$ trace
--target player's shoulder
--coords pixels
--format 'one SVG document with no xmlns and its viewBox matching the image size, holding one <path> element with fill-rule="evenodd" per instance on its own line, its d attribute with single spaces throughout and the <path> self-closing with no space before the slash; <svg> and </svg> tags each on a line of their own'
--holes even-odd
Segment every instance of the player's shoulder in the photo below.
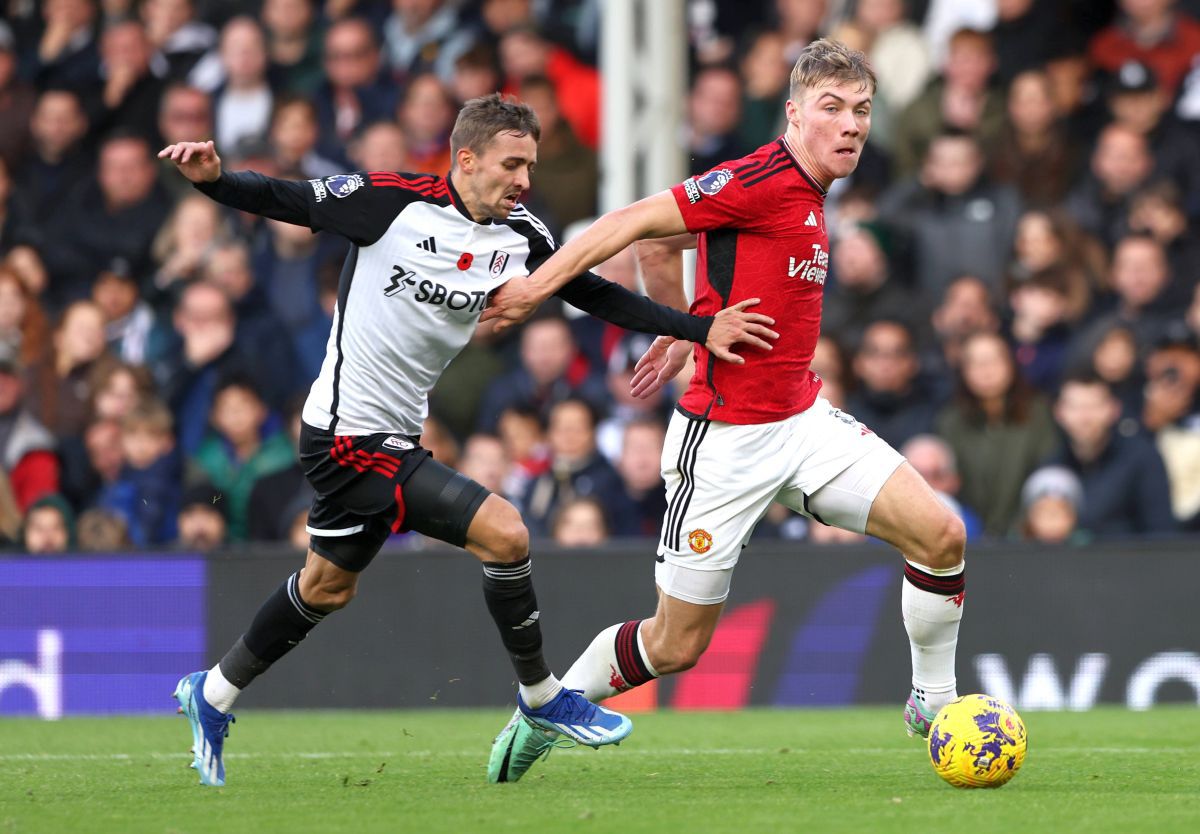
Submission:
<svg viewBox="0 0 1200 834">
<path fill-rule="evenodd" d="M 538 248 L 546 246 L 552 249 L 556 248 L 556 242 L 547 225 L 522 203 L 517 203 L 507 217 L 499 222 L 511 228 L 529 240 L 531 248 Z"/>
<path fill-rule="evenodd" d="M 449 201 L 449 190 L 444 178 L 435 175 L 404 172 L 359 171 L 351 173 L 338 174 L 309 180 L 318 204 L 326 199 L 341 200 L 369 193 L 378 198 L 393 198 L 407 202 L 418 200 L 441 203 Z"/>
</svg>

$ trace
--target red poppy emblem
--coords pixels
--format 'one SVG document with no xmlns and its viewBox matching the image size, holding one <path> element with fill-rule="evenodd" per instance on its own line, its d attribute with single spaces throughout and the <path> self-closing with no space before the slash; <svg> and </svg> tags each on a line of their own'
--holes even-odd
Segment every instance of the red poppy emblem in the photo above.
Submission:
<svg viewBox="0 0 1200 834">
<path fill-rule="evenodd" d="M 473 254 L 469 253 L 463 253 L 458 260 L 457 267 L 461 272 L 469 269 L 473 262 Z"/>
</svg>

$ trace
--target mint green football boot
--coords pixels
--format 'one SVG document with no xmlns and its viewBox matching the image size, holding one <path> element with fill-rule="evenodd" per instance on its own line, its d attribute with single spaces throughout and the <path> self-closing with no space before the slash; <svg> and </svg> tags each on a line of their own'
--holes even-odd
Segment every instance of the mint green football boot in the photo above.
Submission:
<svg viewBox="0 0 1200 834">
<path fill-rule="evenodd" d="M 904 711 L 904 718 L 905 728 L 909 737 L 918 736 L 924 738 L 928 738 L 931 726 L 936 716 L 936 712 L 927 712 L 913 691 L 907 700 Z"/>
<path fill-rule="evenodd" d="M 532 726 L 518 709 L 494 741 L 488 765 L 488 781 L 493 784 L 518 781 L 535 762 L 549 755 L 550 751 L 556 747 L 568 748 L 576 746 L 576 742 L 557 733 Z"/>
</svg>

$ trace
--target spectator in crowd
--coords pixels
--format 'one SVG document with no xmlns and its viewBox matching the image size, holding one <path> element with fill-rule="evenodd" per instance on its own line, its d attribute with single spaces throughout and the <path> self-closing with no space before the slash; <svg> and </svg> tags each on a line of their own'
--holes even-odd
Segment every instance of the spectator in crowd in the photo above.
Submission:
<svg viewBox="0 0 1200 834">
<path fill-rule="evenodd" d="M 161 392 L 175 419 L 177 438 L 183 455 L 190 455 L 198 448 L 205 434 L 217 383 L 221 378 L 237 373 L 244 373 L 255 366 L 253 358 L 244 356 L 235 348 L 236 314 L 226 294 L 218 287 L 206 281 L 199 281 L 184 287 L 170 322 L 173 332 L 154 341 L 167 343 L 158 345 L 153 352 L 155 377 Z"/>
<path fill-rule="evenodd" d="M 68 196 L 91 175 L 91 162 L 83 148 L 83 142 L 88 130 L 88 123 L 79 96 L 70 90 L 50 88 L 39 94 L 29 125 L 31 140 L 31 152 L 23 161 L 15 176 L 18 188 L 32 214 L 32 222 L 43 228 L 69 204 Z"/>
<path fill-rule="evenodd" d="M 78 187 L 48 234 L 55 243 L 44 252 L 53 278 L 51 289 L 54 298 L 60 306 L 88 295 L 96 266 L 110 263 L 115 258 L 124 258 L 136 272 L 148 267 L 153 239 L 169 209 L 168 198 L 156 183 L 157 169 L 146 140 L 133 135 L 117 134 L 104 142 L 100 149 L 96 180 Z"/>
<path fill-rule="evenodd" d="M 1057 110 L 1063 117 L 1068 135 L 1076 146 L 1085 147 L 1093 143 L 1098 133 L 1110 117 L 1101 90 L 1101 85 L 1093 78 L 1093 67 L 1084 49 L 1067 43 L 1063 45 L 1061 52 L 1045 63 L 1044 69 L 1051 83 Z"/>
<path fill-rule="evenodd" d="M 2 468 L 0 468 L 0 546 L 5 547 L 15 546 L 20 542 L 23 519 L 7 476 Z"/>
<path fill-rule="evenodd" d="M 197 551 L 212 550 L 226 543 L 227 537 L 226 505 L 223 495 L 210 484 L 198 483 L 190 486 L 184 491 L 177 522 L 179 547 Z"/>
<path fill-rule="evenodd" d="M 333 161 L 322 157 L 316 150 L 319 137 L 318 110 L 310 99 L 297 96 L 284 96 L 276 100 L 270 123 L 269 140 L 278 169 L 286 175 L 301 178 L 321 178 L 341 172 L 343 168 Z"/>
<path fill-rule="evenodd" d="M 229 20 L 220 33 L 219 54 L 223 80 L 219 88 L 214 92 L 215 140 L 222 147 L 230 149 L 236 158 L 240 149 L 267 138 L 275 95 L 267 78 L 268 60 L 266 37 L 259 23 L 253 18 L 242 16 Z"/>
<path fill-rule="evenodd" d="M 560 402 L 551 409 L 547 436 L 551 453 L 549 470 L 535 479 L 528 485 L 522 502 L 525 521 L 533 536 L 549 535 L 553 517 L 558 509 L 573 498 L 592 497 L 601 503 L 610 518 L 626 518 L 630 512 L 619 475 L 597 450 L 595 439 L 596 413 L 592 405 L 583 399 L 573 398 Z"/>
<path fill-rule="evenodd" d="M 158 131 L 164 143 L 171 144 L 188 141 L 204 141 L 213 137 L 212 101 L 209 94 L 202 90 L 178 82 L 167 87 L 161 100 L 158 115 Z M 189 181 L 179 177 L 173 163 L 169 160 L 158 161 L 158 185 L 168 194 L 173 202 L 177 202 L 184 197 L 195 193 Z"/>
<path fill-rule="evenodd" d="M 43 425 L 60 438 L 79 434 L 89 417 L 88 410 L 92 395 L 95 375 L 114 360 L 107 354 L 103 313 L 91 301 L 78 301 L 68 307 L 52 337 L 52 350 L 42 362 L 30 369 L 30 382 L 26 402 Z"/>
<path fill-rule="evenodd" d="M 258 392 L 256 383 L 248 377 L 228 377 L 220 383 L 215 393 L 211 415 L 212 428 L 189 462 L 189 466 L 223 494 L 229 523 L 228 535 L 234 541 L 242 541 L 248 538 L 250 528 L 249 511 L 252 490 L 257 481 L 266 476 L 288 468 L 296 460 L 292 442 L 283 432 L 272 428 L 268 407 Z"/>
<path fill-rule="evenodd" d="M 407 153 L 406 139 L 403 129 L 394 121 L 380 121 L 364 127 L 357 138 L 352 142 L 349 151 L 351 161 L 359 170 L 374 171 L 410 171 Z"/>
<path fill-rule="evenodd" d="M 1017 223 L 1013 247 L 1013 257 L 1007 268 L 1006 283 L 1009 291 L 1040 273 L 1053 272 L 1061 277 L 1068 298 L 1067 317 L 1072 325 L 1078 324 L 1089 310 L 1095 293 L 1107 286 L 1106 276 L 1108 267 L 1105 250 L 1096 240 L 1082 233 L 1066 214 L 1057 209 L 1049 211 L 1034 209 L 1023 213 Z"/>
<path fill-rule="evenodd" d="M 996 145 L 1001 133 L 1004 115 L 1003 95 L 990 83 L 997 65 L 991 38 L 983 32 L 963 28 L 952 35 L 947 58 L 940 74 L 900 115 L 895 126 L 894 160 L 897 176 L 904 177 L 917 174 L 935 139 L 949 131 L 974 137 L 979 146 L 989 151 Z"/>
<path fill-rule="evenodd" d="M 1147 234 L 1153 237 L 1165 250 L 1172 275 L 1179 279 L 1180 289 L 1186 289 L 1189 284 L 1196 284 L 1200 274 L 1200 236 L 1191 231 L 1188 218 L 1183 208 L 1181 191 L 1173 182 L 1159 181 L 1138 192 L 1132 200 L 1129 218 L 1130 230 L 1135 233 Z M 1185 303 L 1190 300 L 1185 291 L 1179 299 Z"/>
<path fill-rule="evenodd" d="M 151 397 L 140 401 L 121 421 L 121 445 L 125 462 L 117 479 L 105 489 L 98 502 L 99 506 L 114 512 L 125 521 L 131 541 L 141 547 L 164 544 L 174 541 L 177 535 L 177 518 L 181 496 L 182 461 L 177 449 L 173 432 L 173 420 L 169 411 L 161 401 Z"/>
<path fill-rule="evenodd" d="M 1172 510 L 1177 521 L 1190 530 L 1200 529 L 1200 349 L 1195 338 L 1182 322 L 1175 322 L 1165 330 L 1146 360 L 1145 399 L 1141 422 L 1152 436 L 1165 464 L 1171 489 Z"/>
<path fill-rule="evenodd" d="M 1171 97 L 1160 87 L 1152 69 L 1138 62 L 1130 60 L 1119 67 L 1110 83 L 1108 100 L 1115 122 L 1131 128 L 1146 137 L 1153 162 L 1152 181 L 1165 180 L 1175 184 L 1184 194 L 1197 195 L 1200 191 L 1200 148 L 1192 131 L 1169 114 Z M 1188 212 L 1194 217 L 1200 216 L 1200 198 L 1192 196 Z"/>
<path fill-rule="evenodd" d="M 61 492 L 77 510 L 83 510 L 95 506 L 107 489 L 118 480 L 124 465 L 124 453 L 122 443 L 121 419 L 109 417 L 95 417 L 84 429 L 81 436 L 64 439 L 59 454 L 61 461 Z"/>
<path fill-rule="evenodd" d="M 0 349 L 15 357 L 26 368 L 45 356 L 50 346 L 50 337 L 47 317 L 35 295 L 27 288 L 17 271 L 0 263 L 0 345 Z"/>
<path fill-rule="evenodd" d="M 953 449 L 945 440 L 933 434 L 922 434 L 911 437 L 900 449 L 901 453 L 934 490 L 940 499 L 955 511 L 964 524 L 969 541 L 978 539 L 983 533 L 982 521 L 974 510 L 962 503 L 959 497 L 962 483 Z"/>
<path fill-rule="evenodd" d="M 1057 109 L 1049 74 L 1039 69 L 1030 69 L 1016 75 L 1008 89 L 1006 119 L 1000 140 L 992 155 L 990 171 L 994 181 L 1015 186 L 1026 206 L 1049 207 L 1061 202 L 1079 175 L 1079 150 L 1075 146 Z"/>
<path fill-rule="evenodd" d="M 868 55 L 879 81 L 878 91 L 892 114 L 900 114 L 916 99 L 930 79 L 933 69 L 929 52 L 919 28 L 905 16 L 905 0 L 859 0 L 855 7 L 854 19 L 871 37 Z"/>
<path fill-rule="evenodd" d="M 425 72 L 432 72 L 444 82 L 449 83 L 453 74 L 455 61 L 472 46 L 476 33 L 461 24 L 456 4 L 443 0 L 392 0 L 392 14 L 386 20 L 383 30 L 388 59 L 395 77 L 401 82 Z"/>
<path fill-rule="evenodd" d="M 1020 508 L 1020 490 L 1029 474 L 1054 451 L 1056 439 L 1048 406 L 1024 381 L 1018 373 L 1011 350 L 1002 337 L 996 334 L 978 333 L 964 340 L 956 400 L 942 411 L 937 421 L 937 432 L 952 446 L 962 477 L 962 500 L 980 515 L 988 536 L 1001 537 L 1009 534 L 1017 520 Z"/>
<path fill-rule="evenodd" d="M 1045 466 L 1032 473 L 1022 488 L 1022 519 L 1020 527 L 1020 536 L 1023 540 L 1049 544 L 1078 543 L 1087 537 L 1078 529 L 1079 511 L 1084 500 L 1083 487 L 1075 473 L 1063 466 Z"/>
<path fill-rule="evenodd" d="M 123 260 L 117 260 L 98 275 L 92 285 L 91 300 L 102 313 L 105 323 L 105 335 L 108 351 L 112 356 L 123 361 L 140 365 L 145 362 L 147 345 L 155 325 L 155 316 L 150 304 L 141 297 L 138 284 Z"/>
<path fill-rule="evenodd" d="M 1173 98 L 1183 78 L 1192 67 L 1194 56 L 1200 53 L 1200 22 L 1178 10 L 1176 0 L 1119 0 L 1120 18 L 1093 38 L 1089 47 L 1089 56 L 1097 68 L 1115 73 L 1125 61 L 1138 60 L 1153 69 L 1168 96 Z"/>
<path fill-rule="evenodd" d="M 221 207 L 203 195 L 193 191 L 175 205 L 153 241 L 151 252 L 157 267 L 152 279 L 153 291 L 167 297 L 174 297 L 181 287 L 202 277 L 206 259 L 213 247 L 228 240 L 230 234 L 221 212 Z"/>
<path fill-rule="evenodd" d="M 40 88 L 62 87 L 81 90 L 87 87 L 94 77 L 99 58 L 94 29 L 97 13 L 95 0 L 47 0 L 42 5 L 42 16 L 45 23 L 36 53 L 36 80 Z"/>
<path fill-rule="evenodd" d="M 425 419 L 422 429 L 421 446 L 429 451 L 435 460 L 453 468 L 457 468 L 461 451 L 458 441 L 445 425 L 435 417 L 430 416 Z"/>
<path fill-rule="evenodd" d="M 913 333 L 907 325 L 897 320 L 881 319 L 867 326 L 853 360 L 853 368 L 860 385 L 846 397 L 847 410 L 894 448 L 900 448 L 910 437 L 931 432 L 940 406 L 936 398 L 922 382 L 920 363 Z"/>
<path fill-rule="evenodd" d="M 923 291 L 934 297 L 940 296 L 952 279 L 968 270 L 985 281 L 994 293 L 999 290 L 1011 250 L 1016 223 L 1021 209 L 1020 196 L 1010 187 L 991 183 L 985 175 L 985 157 L 977 140 L 969 133 L 948 129 L 932 140 L 919 178 L 901 182 L 880 199 L 880 214 L 891 219 L 912 238 L 914 270 Z"/>
<path fill-rule="evenodd" d="M 370 24 L 362 18 L 348 17 L 334 22 L 326 32 L 323 55 L 325 81 L 314 95 L 319 117 L 321 137 L 317 149 L 321 156 L 345 164 L 344 147 L 360 126 L 390 117 L 395 108 L 396 96 L 395 86 L 382 80 L 380 48 Z"/>
<path fill-rule="evenodd" d="M 453 103 L 447 90 L 436 74 L 426 73 L 417 76 L 410 81 L 397 114 L 405 135 L 405 149 L 408 167 L 415 173 L 431 173 L 442 177 L 449 172 L 451 163 L 449 138 L 456 114 Z"/>
<path fill-rule="evenodd" d="M 144 366 L 120 362 L 110 362 L 99 368 L 92 382 L 92 395 L 88 410 L 93 418 L 122 420 L 144 399 L 155 395 L 153 381 L 148 370 Z"/>
<path fill-rule="evenodd" d="M 540 202 L 545 205 L 554 227 L 560 230 L 578 221 L 596 216 L 599 182 L 599 171 L 596 153 L 580 142 L 569 125 L 562 118 L 552 84 L 545 77 L 531 76 L 523 81 L 520 87 L 520 99 L 534 110 L 541 127 L 541 136 L 538 149 L 538 178 L 535 193 Z"/>
<path fill-rule="evenodd" d="M 64 553 L 75 546 L 74 525 L 74 513 L 67 501 L 60 495 L 52 494 L 42 497 L 30 506 L 26 514 L 23 532 L 23 548 L 27 553 L 36 554 Z"/>
<path fill-rule="evenodd" d="M 548 78 L 554 86 L 563 119 L 569 124 L 577 137 L 588 147 L 595 150 L 599 143 L 600 91 L 601 85 L 598 71 L 574 58 L 567 50 L 552 43 L 534 26 L 523 24 L 507 30 L 500 40 L 500 58 L 506 78 L 504 92 L 515 93 L 526 78 L 540 76 Z"/>
<path fill-rule="evenodd" d="M 926 363 L 929 368 L 940 367 L 952 373 L 960 367 L 962 348 L 967 338 L 978 332 L 997 333 L 1000 329 L 1000 322 L 991 292 L 985 282 L 971 274 L 957 276 L 948 286 L 941 297 L 941 303 L 934 309 L 931 321 L 935 335 L 936 347 L 936 356 Z"/>
<path fill-rule="evenodd" d="M 1009 293 L 1009 313 L 1007 331 L 1013 345 L 1015 358 L 1022 377 L 1039 392 L 1051 395 L 1056 391 L 1066 363 L 1070 341 L 1068 279 L 1061 270 L 1049 269 L 1034 274 L 1025 281 L 1015 284 Z"/>
<path fill-rule="evenodd" d="M 290 538 L 293 506 L 301 506 L 306 512 L 314 495 L 297 455 L 300 431 L 303 398 L 292 398 L 284 415 L 291 454 L 290 465 L 260 477 L 251 487 L 248 504 L 248 538 L 252 541 L 286 541 Z"/>
<path fill-rule="evenodd" d="M 242 242 L 235 240 L 217 245 L 208 252 L 204 263 L 203 276 L 206 281 L 223 290 L 233 306 L 236 319 L 234 342 L 237 351 L 253 359 L 263 372 L 258 375 L 261 393 L 271 407 L 279 408 L 292 396 L 311 383 L 311 379 L 300 377 L 290 335 L 286 327 L 274 312 L 265 288 L 259 285 L 252 269 L 249 248 Z"/>
<path fill-rule="evenodd" d="M 1177 527 L 1172 513 L 1169 482 L 1162 458 L 1150 440 L 1139 434 L 1124 435 L 1116 431 L 1120 413 L 1120 404 L 1107 384 L 1095 375 L 1080 374 L 1068 377 L 1062 384 L 1053 414 L 1065 437 L 1064 446 L 1050 462 L 1067 467 L 1082 481 L 1084 498 L 1079 513 L 1079 528 L 1098 538 L 1171 533 Z"/>
<path fill-rule="evenodd" d="M 850 362 L 840 343 L 823 327 L 824 331 L 818 338 L 809 368 L 822 380 L 821 393 L 835 408 L 844 408 L 848 391 L 852 388 L 853 379 L 850 373 Z M 681 373 L 681 378 L 687 373 Z"/>
<path fill-rule="evenodd" d="M 575 365 L 577 350 L 566 321 L 557 317 L 542 317 L 526 324 L 521 334 L 520 349 L 520 367 L 494 379 L 487 388 L 480 408 L 477 430 L 487 432 L 495 431 L 501 413 L 511 407 L 531 409 L 538 414 L 548 416 L 551 406 L 573 395 L 580 396 L 600 408 L 607 401 L 608 393 L 604 383 L 593 376 L 581 376 Z"/>
<path fill-rule="evenodd" d="M 635 365 L 650 347 L 654 340 L 652 335 L 637 333 L 626 333 L 610 353 L 605 379 L 610 397 L 608 402 L 607 415 L 602 418 L 597 428 L 597 448 L 611 463 L 616 464 L 622 454 L 622 446 L 628 426 L 641 419 L 666 419 L 673 405 L 662 388 L 645 397 L 634 397 L 630 391 Z"/>
<path fill-rule="evenodd" d="M 661 457 L 665 434 L 663 420 L 650 416 L 643 416 L 629 422 L 625 427 L 620 453 L 616 465 L 627 497 L 631 506 L 628 515 L 614 518 L 614 530 L 617 535 L 655 538 L 659 534 L 667 509 L 665 486 L 661 474 Z"/>
<path fill-rule="evenodd" d="M 54 455 L 54 435 L 33 416 L 23 402 L 24 386 L 21 367 L 11 348 L 0 347 L 0 465 L 5 471 L 19 510 L 23 512 L 37 499 L 59 490 L 59 461 Z"/>
<path fill-rule="evenodd" d="M 743 152 L 739 131 L 742 92 L 741 81 L 736 72 L 727 67 L 709 67 L 700 70 L 694 80 L 688 100 L 689 124 L 688 148 L 690 173 L 700 174 L 728 160 L 738 158 Z"/>
<path fill-rule="evenodd" d="M 291 94 L 308 95 L 318 88 L 322 79 L 320 44 L 316 23 L 315 0 L 264 0 L 261 16 L 267 35 L 271 74 L 284 79 L 284 89 Z"/>
<path fill-rule="evenodd" d="M 497 432 L 504 446 L 506 454 L 512 465 L 506 478 L 503 494 L 512 497 L 514 505 L 521 509 L 521 502 L 531 481 L 549 470 L 550 464 L 550 453 L 545 437 L 542 421 L 535 411 L 518 407 L 508 407 L 501 412 L 497 425 Z"/>
<path fill-rule="evenodd" d="M 1061 3 L 1032 0 L 996 0 L 997 19 L 991 33 L 997 56 L 997 73 L 1000 83 L 1007 85 L 1022 73 L 1042 66 L 1057 53 L 1063 40 L 1064 22 Z"/>
<path fill-rule="evenodd" d="M 1074 187 L 1063 205 L 1085 231 L 1099 238 L 1110 249 L 1127 230 L 1130 201 L 1140 188 L 1147 184 L 1153 169 L 1153 162 L 1146 137 L 1141 133 L 1119 123 L 1112 123 L 1102 130 L 1091 157 L 1090 172 Z"/>
<path fill-rule="evenodd" d="M 145 0 L 140 5 L 140 13 L 148 36 L 157 53 L 158 58 L 166 63 L 166 78 L 171 82 L 186 81 L 208 90 L 213 89 L 218 81 L 215 58 L 204 64 L 200 62 L 217 46 L 218 36 L 216 30 L 208 24 L 196 19 L 195 9 L 192 0 Z"/>
<path fill-rule="evenodd" d="M 456 59 L 453 74 L 449 82 L 449 87 L 456 102 L 460 106 L 470 99 L 487 95 L 500 90 L 503 84 L 497 56 L 495 50 L 490 44 L 478 42 Z"/>
<path fill-rule="evenodd" d="M 774 0 L 774 10 L 778 29 L 785 38 L 785 57 L 788 64 L 793 65 L 804 48 L 813 40 L 819 37 L 820 29 L 828 11 L 828 0 Z"/>
<path fill-rule="evenodd" d="M 888 251 L 890 240 L 889 232 L 877 221 L 852 225 L 837 237 L 831 256 L 833 282 L 826 289 L 822 312 L 822 330 L 835 335 L 846 345 L 857 346 L 868 324 L 883 318 L 899 320 L 915 325 L 911 290 L 903 286 L 903 281 L 893 274 Z"/>
<path fill-rule="evenodd" d="M 33 113 L 36 96 L 34 88 L 23 79 L 18 71 L 19 57 L 16 40 L 11 27 L 0 19 L 0 158 L 12 171 L 24 157 L 29 145 L 28 125 Z"/>
<path fill-rule="evenodd" d="M 8 163 L 0 155 L 0 254 L 4 253 L 27 237 L 37 233 L 32 227 L 32 220 L 29 209 L 16 192 Z"/>
<path fill-rule="evenodd" d="M 130 549 L 134 544 L 129 537 L 126 523 L 119 515 L 103 509 L 93 508 L 81 513 L 76 524 L 78 548 L 82 551 L 116 553 Z"/>
<path fill-rule="evenodd" d="M 152 49 L 143 26 L 137 20 L 129 19 L 108 26 L 104 31 L 100 43 L 101 62 L 86 103 L 89 110 L 93 135 L 103 135 L 114 129 L 127 130 L 155 144 L 161 140 L 157 128 L 159 104 L 164 84 L 151 70 Z"/>
<path fill-rule="evenodd" d="M 1068 368 L 1093 372 L 1107 383 L 1121 405 L 1122 424 L 1118 430 L 1136 431 L 1140 426 L 1145 381 L 1140 362 L 1140 350 L 1133 331 L 1119 322 L 1112 322 L 1106 330 L 1098 329 L 1099 338 L 1087 360 L 1073 362 Z"/>
<path fill-rule="evenodd" d="M 551 533 L 554 543 L 560 547 L 571 548 L 598 547 L 606 543 L 609 537 L 609 527 L 604 506 L 598 500 L 588 497 L 578 497 L 569 500 L 562 504 L 555 513 L 551 527 Z"/>
<path fill-rule="evenodd" d="M 739 68 L 744 84 L 739 127 L 739 145 L 749 148 L 758 147 L 776 138 L 783 132 L 780 116 L 789 93 L 790 66 L 784 56 L 785 43 L 782 34 L 773 30 L 761 30 L 754 33 L 740 61 Z"/>
<path fill-rule="evenodd" d="M 511 464 L 503 442 L 495 435 L 478 433 L 467 438 L 459 463 L 459 471 L 495 494 L 504 495 L 509 479 Z"/>
</svg>

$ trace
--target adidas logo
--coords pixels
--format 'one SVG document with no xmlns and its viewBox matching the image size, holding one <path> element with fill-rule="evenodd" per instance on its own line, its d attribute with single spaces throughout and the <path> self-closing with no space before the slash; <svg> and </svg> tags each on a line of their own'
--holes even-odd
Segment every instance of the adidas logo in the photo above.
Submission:
<svg viewBox="0 0 1200 834">
<path fill-rule="evenodd" d="M 430 237 L 416 244 L 418 248 L 420 248 L 435 254 L 437 253 L 435 237 L 431 236 Z"/>
<path fill-rule="evenodd" d="M 530 616 L 519 625 L 513 626 L 511 630 L 521 630 L 531 626 L 538 622 L 540 612 L 535 610 Z"/>
<path fill-rule="evenodd" d="M 814 227 L 818 226 L 817 220 L 813 211 L 810 212 L 804 224 L 805 226 Z"/>
</svg>

